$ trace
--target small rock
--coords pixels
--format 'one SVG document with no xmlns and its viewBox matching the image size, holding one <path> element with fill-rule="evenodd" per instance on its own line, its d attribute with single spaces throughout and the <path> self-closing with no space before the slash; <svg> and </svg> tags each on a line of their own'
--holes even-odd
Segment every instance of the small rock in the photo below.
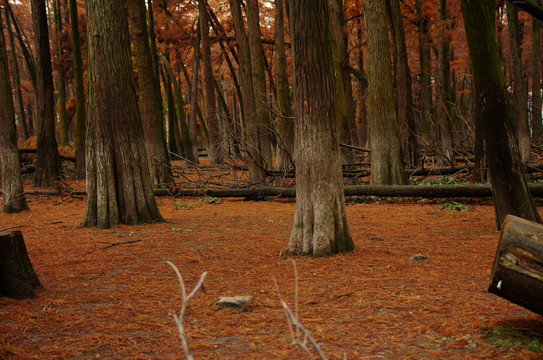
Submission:
<svg viewBox="0 0 543 360">
<path fill-rule="evenodd" d="M 429 261 L 429 258 L 427 256 L 420 254 L 418 254 L 413 256 L 408 260 L 413 261 Z"/>
<path fill-rule="evenodd" d="M 220 297 L 215 303 L 221 307 L 231 309 L 241 309 L 245 308 L 250 301 L 252 301 L 253 297 L 247 295 L 245 296 L 222 297 Z"/>
</svg>

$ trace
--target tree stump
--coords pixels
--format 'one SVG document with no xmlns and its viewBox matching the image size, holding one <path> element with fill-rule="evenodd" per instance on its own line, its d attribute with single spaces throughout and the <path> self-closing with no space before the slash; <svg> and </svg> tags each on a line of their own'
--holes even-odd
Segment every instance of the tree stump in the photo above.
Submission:
<svg viewBox="0 0 543 360">
<path fill-rule="evenodd" d="M 488 291 L 536 313 L 543 315 L 543 225 L 514 216 L 508 215 L 505 219 L 503 228 L 493 266 L 490 279 L 490 285 Z"/>
<path fill-rule="evenodd" d="M 34 297 L 34 289 L 41 286 L 40 282 L 34 270 L 28 255 L 21 230 L 15 230 L 8 232 L 0 233 L 0 296 L 9 297 L 19 299 Z"/>
</svg>

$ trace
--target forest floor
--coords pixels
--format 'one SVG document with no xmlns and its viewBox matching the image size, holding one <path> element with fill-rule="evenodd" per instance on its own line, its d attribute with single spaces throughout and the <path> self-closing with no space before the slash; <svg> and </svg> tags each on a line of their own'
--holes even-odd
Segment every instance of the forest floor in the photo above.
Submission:
<svg viewBox="0 0 543 360">
<path fill-rule="evenodd" d="M 0 299 L 0 359 L 184 359 L 176 327 L 170 314 L 181 308 L 181 295 L 177 278 L 166 260 L 177 264 L 189 292 L 206 270 L 205 292 L 198 292 L 189 303 L 184 318 L 187 337 L 195 359 L 304 359 L 309 357 L 293 344 L 274 283 L 276 279 L 281 296 L 295 310 L 295 277 L 291 260 L 296 261 L 299 286 L 299 319 L 331 359 L 395 359 L 543 359 L 543 318 L 487 292 L 490 272 L 500 234 L 495 228 L 494 211 L 490 201 L 470 201 L 460 208 L 444 206 L 442 201 L 373 199 L 372 203 L 348 203 L 346 212 L 356 250 L 327 258 L 283 257 L 282 252 L 288 242 L 295 209 L 294 199 L 273 199 L 265 201 L 245 201 L 241 199 L 162 197 L 156 198 L 165 222 L 138 226 L 121 225 L 109 230 L 80 227 L 85 211 L 85 198 L 29 197 L 31 210 L 16 215 L 0 214 L 0 229 L 23 224 L 31 217 L 22 230 L 30 258 L 43 286 L 36 293 L 37 297 L 27 300 Z M 241 311 L 220 308 L 215 302 L 220 296 L 250 295 L 255 299 Z M 419 253 L 429 258 L 425 261 L 411 261 L 411 257 Z"/>
</svg>

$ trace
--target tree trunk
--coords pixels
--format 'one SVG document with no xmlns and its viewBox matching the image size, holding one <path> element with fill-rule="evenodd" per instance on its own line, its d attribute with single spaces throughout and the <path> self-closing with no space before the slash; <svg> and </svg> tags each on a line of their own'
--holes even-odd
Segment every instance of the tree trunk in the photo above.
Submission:
<svg viewBox="0 0 543 360">
<path fill-rule="evenodd" d="M 430 61 L 430 51 L 429 44 L 431 41 L 428 34 L 428 29 L 427 18 L 424 13 L 423 6 L 423 0 L 416 0 L 416 6 L 418 14 L 418 31 L 419 49 L 420 71 L 420 97 L 421 115 L 419 128 L 421 129 L 421 132 L 428 132 L 431 130 L 433 117 L 432 116 L 433 111 L 431 82 L 430 73 L 431 66 Z"/>
<path fill-rule="evenodd" d="M 198 80 L 200 57 L 200 48 L 201 38 L 200 23 L 198 20 L 197 29 L 197 34 L 194 41 L 193 52 L 192 72 L 190 100 L 189 127 L 189 132 L 192 139 L 192 161 L 197 164 L 199 163 L 198 152 L 198 144 L 197 140 L 198 136 L 197 119 L 198 95 Z"/>
<path fill-rule="evenodd" d="M 36 68 L 37 74 L 35 94 L 37 105 L 37 117 L 36 121 L 37 127 L 37 146 L 36 169 L 33 186 L 48 186 L 53 185 L 60 175 L 60 161 L 55 133 L 54 85 L 53 84 L 51 58 L 49 44 L 49 35 L 45 0 L 31 0 L 36 59 Z"/>
<path fill-rule="evenodd" d="M 541 28 L 540 21 L 534 18 L 532 20 L 532 30 L 533 62 L 532 85 L 532 139 L 535 145 L 541 145 L 542 143 L 543 132 L 542 115 L 542 97 L 541 93 L 542 89 L 541 84 L 541 53 L 540 40 Z M 537 4 L 541 6 L 541 1 L 537 0 Z"/>
<path fill-rule="evenodd" d="M 247 154 L 249 165 L 249 178 L 251 183 L 260 183 L 264 178 L 264 160 L 262 156 L 261 146 L 259 132 L 259 126 L 254 89 L 252 80 L 251 59 L 250 50 L 242 15 L 241 10 L 240 0 L 229 0 L 235 32 L 236 41 L 238 49 L 237 54 L 238 54 L 240 82 L 243 99 L 243 105 L 246 134 L 245 154 Z"/>
<path fill-rule="evenodd" d="M 26 116 L 25 112 L 24 105 L 21 88 L 20 79 L 19 66 L 18 61 L 13 32 L 11 25 L 11 20 L 9 14 L 9 0 L 4 0 L 4 4 L 6 17 L 6 24 L 8 35 L 12 58 L 12 71 L 14 84 L 14 88 L 16 92 L 16 96 L 19 122 L 21 125 L 24 140 L 28 139 L 29 135 Z"/>
<path fill-rule="evenodd" d="M 389 2 L 390 6 L 390 21 L 392 26 L 394 45 L 394 49 L 396 85 L 396 98 L 398 122 L 399 134 L 403 152 L 406 160 L 406 164 L 410 167 L 416 167 L 418 164 L 418 154 L 415 121 L 413 106 L 411 73 L 409 68 L 404 27 L 399 0 L 394 0 Z"/>
<path fill-rule="evenodd" d="M 28 209 L 27 203 L 23 191 L 23 187 L 21 179 L 19 156 L 17 149 L 17 143 L 14 106 L 13 101 L 5 39 L 3 31 L 0 31 L 0 105 L 0 145 L 0 176 L 3 192 L 3 206 L 0 210 L 0 212 L 13 213 Z M 3 29 L 2 15 L 0 11 L 0 29 Z"/>
<path fill-rule="evenodd" d="M 404 168 L 394 101 L 394 93 L 392 77 L 392 68 L 390 60 L 390 50 L 387 21 L 386 5 L 384 0 L 378 0 L 364 3 L 366 31 L 368 42 L 368 116 L 371 133 L 371 154 L 372 158 L 371 171 L 371 184 L 405 184 L 407 180 Z"/>
<path fill-rule="evenodd" d="M 276 124 L 278 136 L 277 143 L 276 160 L 275 169 L 286 169 L 294 166 L 293 162 L 294 150 L 294 124 L 293 115 L 291 107 L 289 85 L 288 80 L 286 58 L 284 25 L 283 4 L 283 0 L 275 0 L 275 29 L 276 49 L 275 47 L 277 86 L 277 103 L 278 113 L 276 119 Z"/>
<path fill-rule="evenodd" d="M 135 85 L 132 68 L 126 6 L 126 1 L 88 0 L 86 5 L 89 53 L 89 85 L 87 131 L 87 199 L 85 219 L 82 226 L 96 226 L 100 228 L 108 228 L 121 223 L 130 224 L 149 223 L 162 220 L 154 197 L 145 148 L 142 124 L 138 108 Z"/>
<path fill-rule="evenodd" d="M 181 136 L 179 130 L 178 122 L 172 88 L 172 81 L 168 71 L 165 69 L 161 72 L 163 80 L 163 85 L 166 96 L 167 108 L 168 138 L 169 152 L 173 155 L 177 155 L 178 157 L 183 155 L 183 150 L 181 144 Z M 171 155 L 172 159 L 176 159 L 176 157 Z"/>
<path fill-rule="evenodd" d="M 491 282 L 488 291 L 543 316 L 543 299 L 541 295 L 543 291 L 543 226 L 508 214 L 504 221 L 503 231 L 501 235 L 490 278 Z"/>
<path fill-rule="evenodd" d="M 506 6 L 507 18 L 509 26 L 509 31 L 511 52 L 513 67 L 513 85 L 514 107 L 518 124 L 518 139 L 522 161 L 526 162 L 530 160 L 531 155 L 530 136 L 530 131 L 528 122 L 527 103 L 524 85 L 523 76 L 521 52 L 521 43 L 518 14 L 518 9 L 514 6 L 507 4 Z"/>
<path fill-rule="evenodd" d="M 366 105 L 367 93 L 367 79 L 358 79 L 358 103 L 356 109 L 356 118 L 359 146 L 368 146 L 368 134 L 367 111 Z M 358 35 L 358 68 L 361 73 L 364 74 L 364 49 L 363 45 L 364 41 L 362 28 L 364 23 L 363 18 L 359 18 Z"/>
<path fill-rule="evenodd" d="M 60 0 L 54 0 L 53 4 L 54 6 L 55 28 L 55 40 L 57 52 L 56 54 L 57 58 L 58 94 L 58 98 L 57 102 L 58 106 L 58 113 L 60 133 L 60 144 L 63 146 L 67 146 L 69 142 L 68 133 L 68 126 L 66 110 L 66 90 L 64 73 L 61 62 L 62 56 L 62 52 L 60 35 L 62 30 L 62 21 Z"/>
<path fill-rule="evenodd" d="M 85 163 L 86 159 L 85 145 L 86 139 L 86 115 L 85 92 L 83 76 L 83 64 L 81 52 L 81 42 L 80 37 L 77 4 L 77 0 L 69 0 L 69 10 L 72 40 L 73 54 L 73 64 L 74 78 L 73 82 L 75 95 L 75 157 L 76 157 L 74 178 L 79 179 L 85 179 L 86 167 Z"/>
<path fill-rule="evenodd" d="M 541 219 L 527 185 L 527 181 L 519 151 L 517 136 L 513 113 L 509 102 L 506 83 L 495 38 L 494 0 L 485 0 L 473 1 L 461 0 L 462 11 L 469 49 L 475 88 L 478 115 L 485 142 L 490 179 L 492 185 L 497 227 L 500 228 L 506 215 L 511 214 L 524 218 L 541 223 Z"/>
<path fill-rule="evenodd" d="M 456 166 L 456 155 L 454 151 L 454 140 L 453 135 L 454 131 L 453 118 L 453 103 L 454 99 L 452 91 L 451 80 L 450 57 L 450 34 L 451 30 L 448 24 L 447 5 L 446 0 L 438 0 L 439 37 L 441 41 L 438 46 L 438 74 L 439 81 L 438 92 L 439 96 L 438 117 L 437 121 L 440 150 L 445 160 L 452 166 Z"/>
<path fill-rule="evenodd" d="M 266 169 L 271 169 L 273 165 L 272 158 L 271 130 L 272 125 L 270 119 L 268 109 L 268 99 L 266 87 L 264 52 L 262 45 L 259 17 L 258 0 L 246 0 L 246 9 L 248 29 L 248 37 L 250 52 L 252 78 L 256 109 L 259 121 L 258 128 L 261 155 L 263 160 L 262 166 Z"/>
<path fill-rule="evenodd" d="M 199 20 L 200 24 L 201 40 L 202 59 L 204 75 L 205 91 L 205 118 L 209 135 L 208 153 L 211 164 L 219 164 L 223 163 L 224 150 L 222 144 L 220 130 L 219 120 L 217 116 L 216 99 L 213 82 L 214 77 L 213 73 L 211 57 L 211 48 L 209 32 L 209 17 L 207 11 L 207 0 L 198 0 Z"/>
<path fill-rule="evenodd" d="M 35 297 L 34 290 L 41 286 L 40 282 L 33 268 L 26 249 L 23 236 L 20 230 L 16 230 L 9 232 L 0 233 L 0 296 L 4 296 L 19 299 L 31 298 Z"/>
<path fill-rule="evenodd" d="M 163 113 L 159 82 L 155 75 L 149 41 L 146 18 L 145 0 L 127 0 L 133 52 L 138 75 L 139 95 L 139 105 L 142 118 L 148 162 L 150 167 L 151 179 L 154 187 L 171 187 L 173 178 L 167 146 L 163 121 Z"/>
<path fill-rule="evenodd" d="M 313 1 L 300 0 L 292 3 L 294 52 L 296 116 L 295 125 L 296 186 L 297 194 L 294 224 L 286 251 L 290 254 L 300 254 L 318 256 L 324 256 L 352 250 L 354 246 L 347 223 L 344 200 L 337 113 L 334 88 L 342 86 L 341 78 L 334 76 L 337 62 L 333 31 L 328 0 Z"/>
</svg>

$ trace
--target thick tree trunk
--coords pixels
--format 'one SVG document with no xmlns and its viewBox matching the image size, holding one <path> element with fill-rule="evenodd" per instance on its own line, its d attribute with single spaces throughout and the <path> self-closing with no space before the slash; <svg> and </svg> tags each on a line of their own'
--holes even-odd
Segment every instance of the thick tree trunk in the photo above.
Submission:
<svg viewBox="0 0 543 360">
<path fill-rule="evenodd" d="M 392 77 L 392 68 L 390 60 L 390 49 L 388 35 L 386 5 L 384 0 L 376 0 L 364 4 L 366 30 L 368 42 L 368 116 L 371 133 L 371 151 L 372 161 L 371 184 L 405 184 L 407 179 L 405 174 L 394 101 L 394 93 Z"/>
<path fill-rule="evenodd" d="M 527 103 L 523 76 L 521 50 L 521 45 L 520 29 L 518 15 L 518 9 L 514 6 L 508 3 L 506 6 L 507 18 L 509 26 L 509 31 L 511 52 L 513 67 L 513 85 L 514 107 L 516 113 L 516 117 L 518 125 L 518 139 L 522 161 L 526 162 L 530 160 L 531 155 L 530 132 L 528 121 Z"/>
<path fill-rule="evenodd" d="M 10 213 L 15 212 L 19 212 L 28 208 L 25 197 L 23 193 L 23 187 L 21 179 L 19 157 L 17 149 L 17 143 L 15 119 L 15 115 L 9 71 L 4 32 L 0 30 L 0 105 L 0 145 L 0 178 L 4 195 L 3 200 L 3 206 L 0 211 Z M 3 29 L 2 15 L 0 12 L 0 29 Z"/>
<path fill-rule="evenodd" d="M 539 314 L 543 316 L 543 299 L 541 295 L 543 291 L 543 225 L 510 215 L 505 218 L 503 231 L 501 235 L 490 278 L 490 285 L 488 291 Z"/>
<path fill-rule="evenodd" d="M 155 187 L 171 187 L 173 177 L 171 169 L 163 122 L 163 113 L 159 82 L 155 77 L 147 27 L 146 17 L 145 0 L 127 0 L 133 51 L 138 75 L 139 95 L 139 105 L 142 118 L 146 147 L 152 182 Z"/>
<path fill-rule="evenodd" d="M 35 297 L 34 290 L 41 286 L 40 282 L 33 268 L 26 249 L 23 236 L 20 230 L 15 231 L 0 233 L 0 296 L 22 299 Z"/>
<path fill-rule="evenodd" d="M 60 175 L 60 161 L 55 133 L 54 87 L 53 83 L 51 58 L 49 44 L 49 35 L 45 0 L 31 0 L 36 59 L 36 69 L 37 73 L 35 94 L 37 106 L 37 117 L 36 121 L 37 129 L 36 133 L 37 137 L 37 146 L 36 169 L 33 186 L 44 186 L 53 185 Z"/>
<path fill-rule="evenodd" d="M 60 133 L 60 144 L 63 146 L 67 146 L 69 142 L 68 131 L 68 126 L 66 110 L 66 91 L 64 70 L 62 68 L 61 64 L 62 52 L 61 41 L 62 21 L 60 0 L 54 0 L 55 34 L 55 40 L 57 63 L 57 68 L 58 98 L 57 102 Z"/>
<path fill-rule="evenodd" d="M 294 124 L 293 113 L 291 108 L 290 95 L 287 71 L 285 44 L 283 5 L 283 0 L 275 0 L 275 30 L 276 48 L 275 55 L 276 59 L 277 87 L 277 102 L 278 114 L 276 118 L 276 124 L 278 136 L 277 143 L 276 160 L 275 169 L 286 169 L 294 166 L 293 162 L 294 150 Z"/>
<path fill-rule="evenodd" d="M 433 114 L 433 107 L 431 83 L 431 66 L 430 61 L 431 61 L 429 44 L 431 41 L 428 34 L 428 19 L 424 13 L 423 0 L 416 0 L 416 5 L 418 16 L 418 30 L 420 70 L 419 78 L 420 86 L 420 102 L 421 106 L 420 110 L 421 114 L 419 128 L 423 132 L 430 132 L 432 126 Z"/>
<path fill-rule="evenodd" d="M 337 62 L 332 25 L 328 0 L 313 1 L 301 0 L 292 3 L 294 52 L 296 117 L 295 124 L 296 144 L 295 150 L 297 202 L 293 228 L 286 251 L 291 254 L 300 254 L 318 256 L 324 256 L 352 250 L 354 246 L 348 227 L 345 209 L 339 143 L 339 132 L 335 99 L 336 87 L 342 87 L 341 78 L 334 76 Z"/>
<path fill-rule="evenodd" d="M 74 175 L 76 179 L 85 179 L 86 167 L 85 163 L 86 155 L 85 145 L 86 137 L 86 115 L 85 92 L 83 76 L 83 64 L 81 52 L 81 42 L 79 28 L 77 4 L 77 0 L 69 0 L 69 8 L 73 53 L 73 64 L 74 78 L 73 82 L 75 95 L 75 153 L 76 159 Z"/>
<path fill-rule="evenodd" d="M 524 218 L 541 223 L 541 219 L 527 185 L 527 181 L 520 155 L 513 113 L 508 98 L 507 87 L 495 38 L 495 23 L 494 12 L 495 0 L 485 0 L 473 1 L 461 0 L 462 10 L 470 54 L 475 90 L 479 123 L 482 128 L 485 143 L 490 179 L 492 185 L 497 227 L 500 228 L 505 216 L 509 214 Z"/>
<path fill-rule="evenodd" d="M 396 85 L 396 98 L 398 122 L 399 134 L 403 152 L 407 165 L 415 168 L 418 164 L 418 154 L 415 121 L 413 106 L 411 73 L 409 68 L 405 35 L 403 20 L 399 0 L 393 0 L 389 2 L 390 6 L 390 21 L 392 26 L 394 45 L 394 49 Z"/>
<path fill-rule="evenodd" d="M 541 28 L 540 21 L 534 18 L 532 21 L 532 33 L 533 59 L 532 88 L 532 141 L 538 146 L 542 144 L 543 131 L 542 116 L 542 97 L 541 93 L 542 89 L 541 82 L 541 51 L 540 40 Z M 537 2 L 539 6 L 542 2 L 538 0 Z"/>
<path fill-rule="evenodd" d="M 216 99 L 213 82 L 214 78 L 211 60 L 211 48 L 209 32 L 209 18 L 206 7 L 207 0 L 198 0 L 199 20 L 200 24 L 201 42 L 201 47 L 205 89 L 205 119 L 207 126 L 209 137 L 209 142 L 207 148 L 209 158 L 211 164 L 219 164 L 223 163 L 224 150 L 221 137 L 219 120 L 217 116 Z"/>
<path fill-rule="evenodd" d="M 142 124 L 138 108 L 135 85 L 132 68 L 126 6 L 126 1 L 88 0 L 86 4 L 89 52 L 89 82 L 87 132 L 87 199 L 85 219 L 82 226 L 96 226 L 100 228 L 108 228 L 121 223 L 129 224 L 148 223 L 162 220 L 154 197 L 145 148 Z"/>
<path fill-rule="evenodd" d="M 359 146 L 368 146 L 368 133 L 367 110 L 366 106 L 367 92 L 367 79 L 358 79 L 358 103 L 356 109 L 356 121 Z M 357 35 L 358 41 L 358 69 L 364 76 L 364 47 L 363 45 L 365 40 L 363 36 L 363 25 L 364 21 L 361 17 L 358 22 L 358 31 Z"/>
<path fill-rule="evenodd" d="M 241 90 L 243 99 L 243 105 L 246 135 L 245 153 L 247 154 L 249 165 L 249 178 L 252 183 L 260 183 L 264 178 L 264 160 L 262 155 L 260 138 L 259 133 L 259 121 L 252 78 L 251 61 L 251 53 L 247 36 L 245 30 L 241 9 L 240 0 L 229 0 L 235 32 L 236 41 L 238 49 L 239 70 Z"/>
</svg>

